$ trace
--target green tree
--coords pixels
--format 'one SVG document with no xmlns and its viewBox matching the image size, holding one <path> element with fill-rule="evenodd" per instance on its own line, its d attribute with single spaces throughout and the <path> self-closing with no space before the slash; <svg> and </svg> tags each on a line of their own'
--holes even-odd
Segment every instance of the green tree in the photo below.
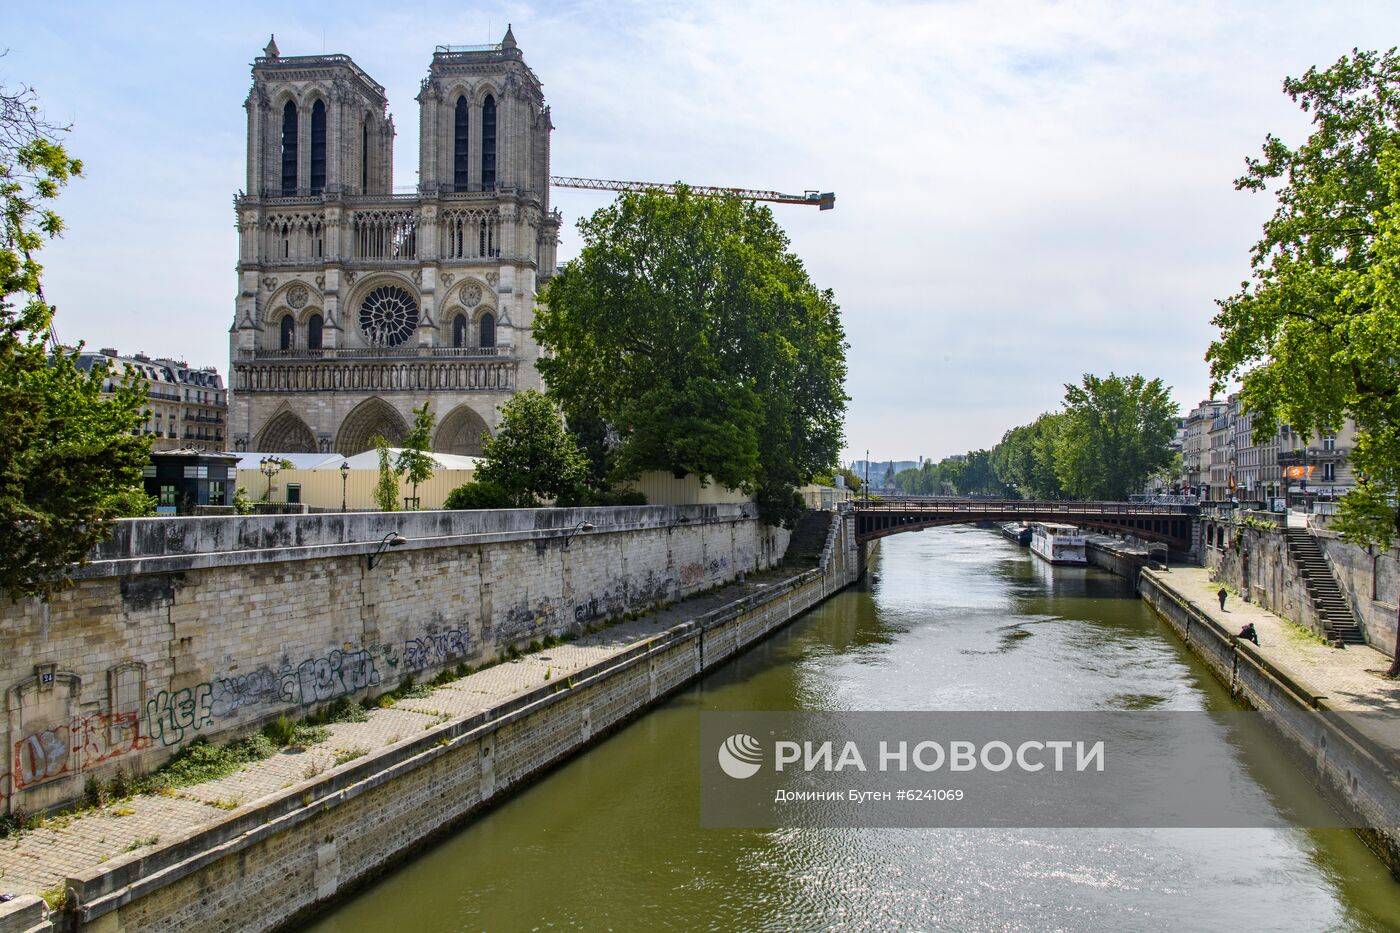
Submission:
<svg viewBox="0 0 1400 933">
<path fill-rule="evenodd" d="M 388 439 L 381 435 L 376 435 L 370 439 L 378 454 L 378 480 L 375 488 L 374 497 L 381 511 L 390 512 L 399 510 L 398 499 L 400 487 L 400 474 L 391 461 Z"/>
<path fill-rule="evenodd" d="M 430 403 L 426 400 L 421 407 L 413 409 L 414 423 L 404 440 L 402 448 L 394 464 L 396 472 L 405 476 L 412 486 L 411 498 L 415 509 L 418 508 L 417 487 L 432 477 L 436 464 L 431 452 L 431 437 L 436 415 L 430 410 Z"/>
<path fill-rule="evenodd" d="M 1075 498 L 1121 500 L 1141 489 L 1147 477 L 1171 461 L 1169 443 L 1174 436 L 1178 406 L 1169 398 L 1169 392 L 1160 379 L 1146 380 L 1142 375 L 1099 377 L 1086 373 L 1081 385 L 1066 384 L 1064 421 L 1054 449 L 1055 467 L 1062 486 Z"/>
<path fill-rule="evenodd" d="M 970 451 L 963 462 L 963 466 L 958 493 L 965 495 L 996 495 L 1005 493 L 1004 485 L 1000 483 L 991 465 L 991 451 L 983 449 Z"/>
<path fill-rule="evenodd" d="M 791 524 L 802 506 L 796 488 L 837 460 L 845 402 L 845 341 L 833 295 L 814 286 L 769 209 L 736 200 L 696 196 L 682 186 L 675 196 L 656 193 L 627 194 L 579 224 L 583 244 L 579 257 L 551 279 L 536 317 L 536 337 L 549 354 L 538 363 L 553 396 L 564 405 L 571 425 L 579 418 L 599 418 L 614 433 L 617 479 L 651 469 L 696 475 L 753 493 L 768 522 Z"/>
<path fill-rule="evenodd" d="M 1355 50 L 1327 69 L 1310 68 L 1301 78 L 1286 78 L 1282 89 L 1312 118 L 1313 132 L 1296 149 L 1270 133 L 1260 156 L 1246 160 L 1246 173 L 1235 181 L 1236 189 L 1262 192 L 1274 187 L 1277 205 L 1251 252 L 1251 276 L 1236 293 L 1218 302 L 1219 337 L 1206 352 L 1216 390 L 1240 379 L 1242 404 L 1256 415 L 1257 439 L 1270 435 L 1283 420 L 1305 436 L 1337 429 L 1347 416 L 1355 420 L 1358 437 L 1351 461 L 1360 478 L 1356 489 L 1341 500 L 1339 528 L 1350 541 L 1387 547 L 1400 535 L 1400 295 L 1400 215 L 1400 59 L 1393 48 L 1385 53 Z M 1389 676 L 1400 676 L 1400 627 Z"/>
<path fill-rule="evenodd" d="M 54 310 L 44 298 L 37 254 L 45 241 L 61 235 L 63 223 L 49 205 L 68 181 L 82 172 L 81 162 L 70 157 L 56 138 L 65 129 L 48 124 L 39 116 L 31 88 L 0 89 L 0 439 L 0 534 L 15 544 L 0 555 L 0 587 L 13 599 L 35 595 L 45 599 L 69 584 L 69 569 L 84 562 L 90 550 L 110 533 L 112 521 L 141 503 L 142 469 L 149 459 L 149 438 L 132 437 L 144 410 L 145 394 L 131 374 L 109 374 L 105 366 L 80 369 L 77 350 L 51 349 Z M 101 388 L 108 377 L 116 381 L 116 391 L 105 399 Z"/>
<path fill-rule="evenodd" d="M 492 483 L 505 490 L 512 505 L 520 507 L 536 506 L 540 499 L 562 499 L 577 495 L 587 479 L 588 463 L 575 438 L 564 429 L 559 412 L 549 398 L 534 390 L 527 389 L 516 394 L 501 407 L 501 422 L 496 434 L 486 442 L 483 461 L 478 468 L 474 479 L 481 483 Z"/>
</svg>

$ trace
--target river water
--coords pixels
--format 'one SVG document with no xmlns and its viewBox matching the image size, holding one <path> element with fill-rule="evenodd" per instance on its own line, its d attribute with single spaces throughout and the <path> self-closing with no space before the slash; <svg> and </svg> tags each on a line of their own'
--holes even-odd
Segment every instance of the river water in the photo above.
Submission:
<svg viewBox="0 0 1400 933">
<path fill-rule="evenodd" d="M 1051 568 L 988 530 L 945 528 L 883 539 L 872 583 L 837 596 L 350 900 L 310 927 L 318 933 L 505 930 L 1151 930 L 1400 930 L 1400 886 L 1351 832 L 1344 830 L 1193 830 L 939 829 L 707 830 L 699 828 L 698 715 L 702 710 L 890 710 L 1235 709 L 1228 695 L 1120 579 L 1096 570 Z M 1253 793 L 1285 796 L 1297 778 L 1279 758 L 1243 770 Z"/>
</svg>

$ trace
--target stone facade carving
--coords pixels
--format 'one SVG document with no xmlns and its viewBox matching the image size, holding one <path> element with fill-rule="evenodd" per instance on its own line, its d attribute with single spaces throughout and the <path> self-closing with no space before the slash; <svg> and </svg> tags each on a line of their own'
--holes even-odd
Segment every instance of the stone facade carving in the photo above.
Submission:
<svg viewBox="0 0 1400 933">
<path fill-rule="evenodd" d="M 532 328 L 537 290 L 554 271 L 560 217 L 549 202 L 549 121 L 540 85 L 512 38 L 488 49 L 438 47 L 417 100 L 420 108 L 419 190 L 413 198 L 392 194 L 393 123 L 383 89 L 346 55 L 265 55 L 255 60 L 248 112 L 248 194 L 238 197 L 240 306 L 231 335 L 230 436 L 240 449 L 292 453 L 326 449 L 354 455 L 374 432 L 399 437 L 415 406 L 430 400 L 438 416 L 440 451 L 475 455 L 498 422 L 497 406 L 520 388 L 540 386 Z M 495 152 L 485 151 L 483 126 L 495 114 Z M 481 326 L 488 310 L 495 326 Z M 468 148 L 455 151 L 464 134 Z"/>
</svg>

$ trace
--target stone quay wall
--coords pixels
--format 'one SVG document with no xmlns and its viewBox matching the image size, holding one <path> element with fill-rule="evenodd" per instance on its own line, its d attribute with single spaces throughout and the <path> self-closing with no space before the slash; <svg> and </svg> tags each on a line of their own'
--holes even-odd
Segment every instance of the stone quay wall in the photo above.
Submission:
<svg viewBox="0 0 1400 933">
<path fill-rule="evenodd" d="M 119 767 L 141 774 L 199 736 L 219 741 L 250 731 L 283 714 L 293 719 L 336 697 L 365 698 L 393 689 L 409 676 L 422 681 L 461 663 L 476 664 L 548 636 L 560 636 L 629 611 L 676 600 L 778 562 L 786 549 L 788 532 L 758 523 L 750 504 L 688 506 L 165 518 L 124 520 L 76 574 L 75 585 L 46 603 L 33 600 L 0 607 L 0 683 L 7 712 L 0 725 L 0 812 L 32 812 L 78 799 L 88 778 L 109 780 Z M 407 539 L 379 555 L 372 570 L 368 562 L 387 535 Z"/>
<path fill-rule="evenodd" d="M 1378 828 L 1357 830 L 1396 876 L 1400 878 L 1400 786 L 1394 774 L 1394 751 L 1380 747 L 1347 725 L 1342 718 L 1316 715 L 1332 709 L 1326 697 L 1320 696 L 1260 656 L 1174 590 L 1166 574 L 1144 568 L 1137 583 L 1140 597 L 1177 632 L 1186 644 L 1239 699 L 1260 712 L 1300 760 L 1309 763 L 1311 777 L 1346 803 L 1365 825 Z"/>
<path fill-rule="evenodd" d="M 446 723 L 230 812 L 220 823 L 172 840 L 146 855 L 133 853 L 67 880 L 67 910 L 50 918 L 54 929 L 157 933 L 199 928 L 259 931 L 289 928 L 310 913 L 420 850 L 424 841 L 448 832 L 563 759 L 595 742 L 662 699 L 855 581 L 864 565 L 849 511 L 832 523 L 819 566 L 675 626 L 646 641 L 640 641 L 564 680 L 545 684 L 467 718 Z"/>
<path fill-rule="evenodd" d="M 1203 564 L 1257 605 L 1321 634 L 1323 628 L 1314 610 L 1305 581 L 1290 558 L 1281 526 L 1270 529 L 1237 521 L 1215 520 L 1204 522 Z M 1315 539 L 1362 628 L 1368 645 L 1392 657 L 1396 646 L 1397 601 L 1400 597 L 1400 549 L 1363 548 L 1345 541 L 1332 531 L 1313 531 Z"/>
</svg>

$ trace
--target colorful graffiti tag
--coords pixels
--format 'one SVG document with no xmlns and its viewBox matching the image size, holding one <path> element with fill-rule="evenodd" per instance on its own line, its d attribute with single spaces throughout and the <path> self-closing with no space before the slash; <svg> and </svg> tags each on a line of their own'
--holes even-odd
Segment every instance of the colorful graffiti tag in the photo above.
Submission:
<svg viewBox="0 0 1400 933">
<path fill-rule="evenodd" d="M 10 782 L 15 791 L 22 790 L 92 767 L 105 761 L 149 746 L 151 741 L 140 733 L 140 718 L 136 712 L 111 713 L 93 713 L 39 730 L 23 737 L 13 747 Z"/>
</svg>

